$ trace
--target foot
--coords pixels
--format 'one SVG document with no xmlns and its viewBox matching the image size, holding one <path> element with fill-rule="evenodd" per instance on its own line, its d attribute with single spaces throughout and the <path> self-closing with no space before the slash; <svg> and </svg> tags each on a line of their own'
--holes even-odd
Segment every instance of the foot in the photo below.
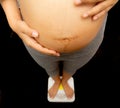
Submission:
<svg viewBox="0 0 120 108">
<path fill-rule="evenodd" d="M 62 80 L 62 85 L 64 89 L 66 95 L 68 99 L 71 99 L 73 97 L 74 93 L 74 91 L 70 86 L 68 82 L 69 81 L 66 81 Z"/>
<path fill-rule="evenodd" d="M 58 91 L 61 81 L 59 80 L 54 80 L 54 84 L 52 86 L 48 91 L 50 98 L 54 98 L 56 95 Z"/>
</svg>

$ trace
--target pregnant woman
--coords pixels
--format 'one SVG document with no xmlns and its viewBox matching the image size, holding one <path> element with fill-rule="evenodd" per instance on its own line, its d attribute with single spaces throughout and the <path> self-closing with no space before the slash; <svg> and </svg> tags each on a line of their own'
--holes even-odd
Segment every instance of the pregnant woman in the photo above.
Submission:
<svg viewBox="0 0 120 108">
<path fill-rule="evenodd" d="M 26 47 L 28 51 L 35 61 L 41 66 L 45 69 L 48 74 L 54 81 L 55 82 L 48 92 L 50 97 L 53 98 L 56 96 L 60 83 L 63 87 L 67 97 L 72 99 L 73 93 L 73 89 L 69 86 L 68 81 L 75 73 L 75 72 L 89 61 L 94 55 L 98 49 L 103 39 L 106 20 L 107 14 L 102 15 L 98 20 L 94 21 L 93 21 L 91 17 L 89 17 L 85 19 L 81 17 L 84 13 L 94 7 L 95 3 L 88 3 L 82 4 L 79 6 L 75 6 L 72 0 L 66 1 L 68 0 L 19 0 L 19 8 L 16 0 L 2 0 L 1 4 L 6 14 L 9 23 L 11 28 L 18 34 L 25 44 Z M 60 79 L 59 70 L 59 62 L 63 62 L 62 79 Z"/>
</svg>

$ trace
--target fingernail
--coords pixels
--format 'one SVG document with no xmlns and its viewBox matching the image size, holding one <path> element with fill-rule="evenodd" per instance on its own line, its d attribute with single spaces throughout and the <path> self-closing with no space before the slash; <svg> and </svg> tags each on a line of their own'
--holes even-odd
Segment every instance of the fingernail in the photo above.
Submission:
<svg viewBox="0 0 120 108">
<path fill-rule="evenodd" d="M 85 13 L 83 15 L 84 18 L 88 17 L 88 15 L 89 14 Z"/>
<path fill-rule="evenodd" d="M 60 56 L 60 53 L 56 52 L 56 56 Z"/>
<path fill-rule="evenodd" d="M 81 0 L 76 0 L 76 2 L 75 0 L 76 4 L 80 4 L 81 2 Z"/>
<path fill-rule="evenodd" d="M 94 15 L 93 20 L 97 20 L 98 18 L 99 17 L 95 16 Z"/>
<path fill-rule="evenodd" d="M 60 55 L 58 52 L 57 54 L 58 58 Z"/>
<path fill-rule="evenodd" d="M 35 31 L 33 31 L 32 34 L 33 37 L 38 37 L 38 33 Z"/>
</svg>

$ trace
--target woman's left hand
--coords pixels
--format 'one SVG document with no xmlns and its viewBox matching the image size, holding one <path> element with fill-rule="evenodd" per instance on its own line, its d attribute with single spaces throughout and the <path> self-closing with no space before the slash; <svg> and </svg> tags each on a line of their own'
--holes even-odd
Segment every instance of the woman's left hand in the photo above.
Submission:
<svg viewBox="0 0 120 108">
<path fill-rule="evenodd" d="M 84 3 L 91 4 L 89 3 L 94 3 L 95 5 L 92 9 L 83 14 L 83 18 L 93 17 L 91 18 L 94 20 L 96 20 L 108 12 L 118 1 L 119 0 L 74 0 L 76 6 L 79 6 Z"/>
</svg>

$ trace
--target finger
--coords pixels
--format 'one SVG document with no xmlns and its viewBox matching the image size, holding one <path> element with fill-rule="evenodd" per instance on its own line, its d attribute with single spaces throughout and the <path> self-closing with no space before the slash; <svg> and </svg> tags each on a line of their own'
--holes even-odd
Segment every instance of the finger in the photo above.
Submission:
<svg viewBox="0 0 120 108">
<path fill-rule="evenodd" d="M 74 0 L 75 5 L 80 5 L 82 3 L 81 0 Z"/>
<path fill-rule="evenodd" d="M 33 43 L 31 43 L 31 46 L 29 43 L 29 47 L 30 46 L 40 52 L 41 52 L 48 55 L 60 56 L 61 55 L 57 52 L 53 50 L 48 49 L 39 44 L 40 43 L 35 42 Z"/>
<path fill-rule="evenodd" d="M 53 50 L 48 49 L 39 44 L 34 38 L 30 38 L 28 35 L 27 37 L 24 33 L 24 39 L 23 40 L 25 44 L 26 42 L 26 45 L 38 51 L 48 55 L 60 56 L 61 55 L 57 52 Z"/>
<path fill-rule="evenodd" d="M 94 15 L 92 19 L 95 20 L 99 19 L 101 17 L 107 13 L 107 12 L 113 7 L 111 6 L 107 8 L 96 15 L 95 16 Z"/>
<path fill-rule="evenodd" d="M 106 0 L 102 2 L 100 2 L 97 4 L 95 5 L 97 6 L 95 6 L 90 10 L 82 15 L 84 16 L 82 17 L 86 18 L 90 16 L 95 16 L 100 13 L 100 17 L 102 15 L 101 12 L 103 11 L 104 12 L 108 12 L 118 1 L 119 0 L 114 0 L 112 3 L 110 0 Z"/>
<path fill-rule="evenodd" d="M 39 35 L 37 31 L 31 28 L 24 22 L 23 21 L 21 25 L 22 25 L 21 29 L 22 27 L 22 32 L 27 35 L 31 37 L 38 37 L 38 35 Z"/>
<path fill-rule="evenodd" d="M 60 53 L 57 52 L 53 50 L 49 49 L 46 48 L 41 46 L 40 44 L 39 47 L 41 47 L 40 53 L 41 52 L 45 53 L 49 55 L 60 56 Z M 38 48 L 38 50 L 39 50 L 39 49 Z"/>
<path fill-rule="evenodd" d="M 83 14 L 83 17 L 86 18 L 90 16 L 93 16 L 101 12 L 102 11 L 103 11 L 107 8 L 109 7 L 107 6 L 111 6 L 110 2 L 109 4 L 105 2 L 101 2 L 95 6 L 90 10 Z"/>
<path fill-rule="evenodd" d="M 97 3 L 105 0 L 81 0 L 81 3 Z"/>
<path fill-rule="evenodd" d="M 73 2 L 77 5 L 79 5 L 83 3 L 88 3 L 86 4 L 91 3 L 97 3 L 105 0 L 76 0 Z"/>
</svg>

